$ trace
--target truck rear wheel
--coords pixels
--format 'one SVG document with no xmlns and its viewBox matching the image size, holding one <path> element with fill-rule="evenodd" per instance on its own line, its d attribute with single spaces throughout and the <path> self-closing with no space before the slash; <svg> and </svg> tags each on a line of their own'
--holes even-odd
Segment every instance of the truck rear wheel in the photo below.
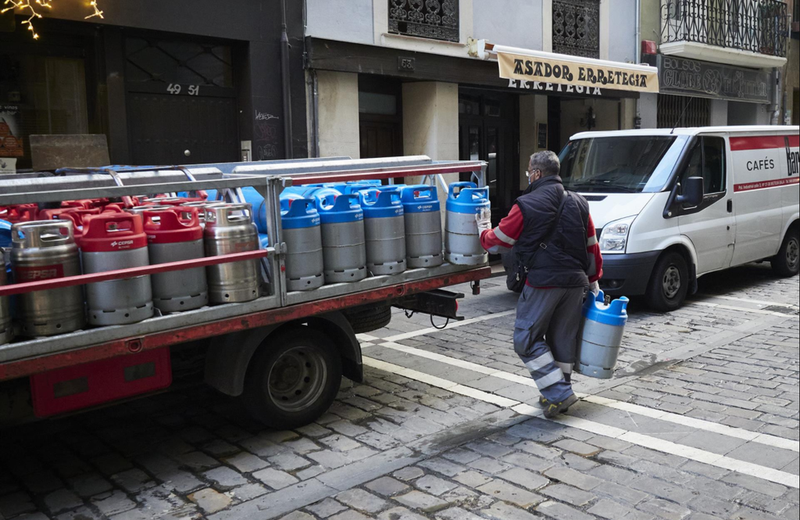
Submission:
<svg viewBox="0 0 800 520">
<path fill-rule="evenodd" d="M 684 302 L 689 286 L 689 280 L 687 264 L 683 256 L 676 252 L 669 252 L 659 259 L 654 268 L 648 286 L 646 296 L 647 303 L 652 309 L 664 312 L 678 309 Z"/>
<path fill-rule="evenodd" d="M 777 255 L 771 259 L 771 266 L 774 272 L 780 276 L 787 277 L 797 275 L 800 270 L 800 235 L 798 226 L 794 225 L 787 233 L 779 250 Z"/>
<path fill-rule="evenodd" d="M 248 369 L 242 397 L 245 406 L 253 417 L 268 426 L 277 429 L 291 429 L 311 423 L 327 411 L 337 394 L 341 382 L 342 372 L 340 356 L 334 344 L 321 332 L 305 327 L 297 327 L 272 338 L 267 338 L 256 353 Z"/>
</svg>

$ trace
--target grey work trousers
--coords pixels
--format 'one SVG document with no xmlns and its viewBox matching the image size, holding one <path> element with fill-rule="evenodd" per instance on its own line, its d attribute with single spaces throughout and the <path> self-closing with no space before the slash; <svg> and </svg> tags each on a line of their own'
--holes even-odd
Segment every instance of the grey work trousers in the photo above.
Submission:
<svg viewBox="0 0 800 520">
<path fill-rule="evenodd" d="M 570 383 L 565 380 L 563 372 L 559 364 L 570 366 L 576 362 L 577 338 L 582 316 L 582 304 L 586 288 L 581 287 L 538 289 L 525 285 L 517 304 L 514 337 L 514 348 L 530 372 L 541 394 L 549 401 L 555 403 L 561 402 L 573 393 Z"/>
</svg>

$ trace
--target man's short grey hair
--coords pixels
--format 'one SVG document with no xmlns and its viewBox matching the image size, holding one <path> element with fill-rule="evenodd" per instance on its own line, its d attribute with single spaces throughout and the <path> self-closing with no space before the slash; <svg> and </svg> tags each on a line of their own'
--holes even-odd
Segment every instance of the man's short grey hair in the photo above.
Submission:
<svg viewBox="0 0 800 520">
<path fill-rule="evenodd" d="M 531 171 L 538 169 L 541 171 L 543 177 L 558 175 L 560 170 L 560 162 L 558 156 L 552 151 L 542 151 L 532 154 L 530 158 L 530 167 Z"/>
</svg>

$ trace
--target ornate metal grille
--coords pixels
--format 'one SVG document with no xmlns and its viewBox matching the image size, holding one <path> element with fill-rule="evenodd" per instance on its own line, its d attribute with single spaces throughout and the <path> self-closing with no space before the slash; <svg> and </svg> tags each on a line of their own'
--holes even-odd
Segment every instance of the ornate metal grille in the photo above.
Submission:
<svg viewBox="0 0 800 520">
<path fill-rule="evenodd" d="M 657 128 L 690 127 L 695 127 L 708 126 L 710 123 L 710 104 L 709 99 L 705 98 L 659 94 L 657 100 Z"/>
<path fill-rule="evenodd" d="M 399 34 L 455 42 L 459 42 L 459 19 L 458 0 L 389 0 L 389 32 Z"/>
<path fill-rule="evenodd" d="M 775 0 L 662 0 L 661 12 L 662 28 L 662 43 L 685 41 L 694 42 L 776 56 L 785 57 L 787 38 L 789 34 L 788 16 L 786 3 Z"/>
<path fill-rule="evenodd" d="M 149 40 L 136 37 L 127 37 L 126 42 L 126 81 L 133 83 L 156 82 L 164 83 L 193 84 L 208 86 L 233 87 L 233 71 L 230 47 L 225 45 L 207 44 L 194 42 Z"/>
<path fill-rule="evenodd" d="M 553 30 L 553 52 L 595 58 L 599 58 L 599 0 L 553 0 L 552 6 Z"/>
</svg>

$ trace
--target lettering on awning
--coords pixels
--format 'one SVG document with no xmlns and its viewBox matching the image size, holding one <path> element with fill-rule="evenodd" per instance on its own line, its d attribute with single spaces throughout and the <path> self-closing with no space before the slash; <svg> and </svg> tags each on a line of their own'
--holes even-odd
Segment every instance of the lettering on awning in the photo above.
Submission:
<svg viewBox="0 0 800 520">
<path fill-rule="evenodd" d="M 587 62 L 567 61 L 550 58 L 535 57 L 502 52 L 497 52 L 499 67 L 499 75 L 503 78 L 523 81 L 570 85 L 574 87 L 601 88 L 642 92 L 659 92 L 657 69 L 653 66 L 651 71 L 640 68 L 609 66 Z"/>
</svg>

